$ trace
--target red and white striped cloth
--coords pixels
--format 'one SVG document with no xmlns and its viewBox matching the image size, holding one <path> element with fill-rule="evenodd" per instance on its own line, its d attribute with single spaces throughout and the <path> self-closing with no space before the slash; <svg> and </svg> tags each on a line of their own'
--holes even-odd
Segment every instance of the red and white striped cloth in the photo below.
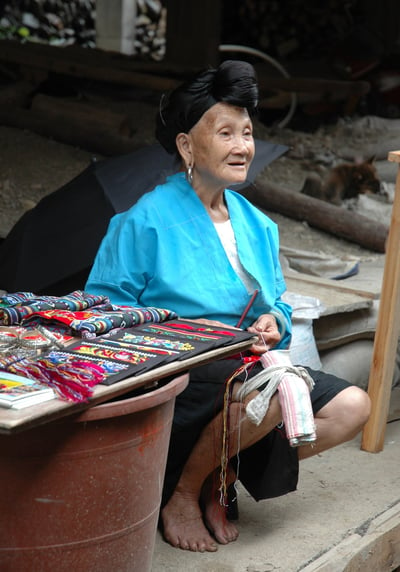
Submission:
<svg viewBox="0 0 400 572">
<path fill-rule="evenodd" d="M 259 374 L 243 383 L 238 395 L 242 399 L 250 392 L 257 389 L 266 384 L 256 397 L 249 402 L 246 407 L 246 414 L 256 425 L 260 424 L 267 412 L 272 395 L 277 391 L 278 392 L 286 434 L 291 446 L 296 447 L 301 445 L 313 443 L 316 439 L 315 425 L 310 396 L 310 392 L 315 384 L 305 368 L 292 366 L 288 350 L 271 350 L 264 353 L 260 359 L 264 368 Z"/>
</svg>

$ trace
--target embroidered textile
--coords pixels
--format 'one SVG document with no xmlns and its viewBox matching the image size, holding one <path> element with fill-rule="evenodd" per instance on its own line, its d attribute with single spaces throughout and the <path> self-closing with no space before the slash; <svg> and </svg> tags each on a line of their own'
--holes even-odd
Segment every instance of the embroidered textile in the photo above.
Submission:
<svg viewBox="0 0 400 572">
<path fill-rule="evenodd" d="M 84 338 L 92 338 L 116 328 L 125 328 L 148 322 L 160 322 L 176 318 L 177 314 L 172 311 L 153 307 L 139 308 L 112 305 L 107 297 L 89 294 L 82 291 L 75 291 L 64 297 L 42 296 L 36 296 L 32 293 L 21 293 L 9 294 L 0 298 L 0 325 L 23 325 L 27 324 L 34 325 L 52 323 L 57 324 L 73 335 L 78 335 Z"/>
<path fill-rule="evenodd" d="M 228 346 L 233 343 L 253 339 L 253 334 L 232 328 L 222 329 L 188 321 L 172 319 L 164 324 L 140 324 L 130 328 L 116 328 L 95 339 L 81 339 L 61 348 L 51 350 L 40 356 L 31 356 L 5 355 L 0 357 L 0 368 L 41 382 L 53 387 L 61 398 L 77 401 L 85 401 L 91 396 L 93 387 L 98 384 L 110 385 L 122 379 L 139 374 L 172 361 L 186 359 L 217 347 Z M 149 314 L 158 319 L 174 313 L 157 309 L 150 309 Z M 59 314 L 65 310 L 56 310 Z M 43 314 L 51 314 L 53 310 Z M 82 313 L 75 311 L 74 315 Z"/>
<path fill-rule="evenodd" d="M 162 324 L 154 324 L 148 323 L 121 330 L 114 330 L 93 340 L 87 340 L 76 342 L 66 348 L 65 352 L 79 354 L 81 359 L 89 355 L 92 359 L 105 359 L 129 364 L 128 370 L 124 372 L 124 377 L 137 374 L 171 362 L 190 358 L 215 348 L 227 346 L 233 343 L 250 340 L 254 334 L 231 328 L 222 329 L 184 320 L 170 320 Z M 121 379 L 121 375 L 109 375 L 102 383 L 106 385 L 110 385 Z"/>
</svg>

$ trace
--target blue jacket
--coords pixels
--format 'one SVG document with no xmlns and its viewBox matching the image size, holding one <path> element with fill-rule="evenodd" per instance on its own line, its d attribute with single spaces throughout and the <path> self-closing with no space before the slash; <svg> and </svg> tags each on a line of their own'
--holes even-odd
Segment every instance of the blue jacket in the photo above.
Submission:
<svg viewBox="0 0 400 572">
<path fill-rule="evenodd" d="M 86 292 L 107 295 L 114 304 L 137 306 L 152 306 L 174 310 L 182 318 L 207 318 L 235 325 L 249 300 L 249 295 L 244 285 L 231 266 L 214 226 L 203 204 L 182 173 L 168 177 L 166 182 L 145 195 L 127 211 L 116 215 L 111 219 L 108 230 L 101 244 L 85 288 Z M 277 225 L 241 195 L 231 190 L 225 190 L 225 198 L 237 244 L 239 258 L 245 268 L 259 284 L 259 293 L 241 327 L 248 328 L 262 313 L 275 313 L 284 335 L 278 347 L 286 347 L 290 340 L 291 307 L 280 299 L 286 288 L 279 261 L 279 241 Z"/>
</svg>

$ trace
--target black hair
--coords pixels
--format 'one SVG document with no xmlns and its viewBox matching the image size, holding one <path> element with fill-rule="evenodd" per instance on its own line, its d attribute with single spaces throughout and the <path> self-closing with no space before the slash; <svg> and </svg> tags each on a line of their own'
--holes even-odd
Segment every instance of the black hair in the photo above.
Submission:
<svg viewBox="0 0 400 572">
<path fill-rule="evenodd" d="M 210 107 L 219 102 L 224 102 L 247 109 L 250 115 L 254 115 L 258 101 L 258 88 L 256 75 L 253 66 L 247 62 L 235 60 L 226 60 L 217 68 L 204 70 L 178 87 L 168 95 L 162 95 L 159 112 L 156 119 L 156 138 L 169 153 L 177 153 L 176 142 L 176 137 L 180 132 L 188 133 Z"/>
</svg>

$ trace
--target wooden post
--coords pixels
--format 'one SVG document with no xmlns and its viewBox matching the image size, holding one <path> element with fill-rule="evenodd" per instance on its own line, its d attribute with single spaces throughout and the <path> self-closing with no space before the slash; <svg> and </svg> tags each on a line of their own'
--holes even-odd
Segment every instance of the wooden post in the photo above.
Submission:
<svg viewBox="0 0 400 572">
<path fill-rule="evenodd" d="M 222 10 L 222 0 L 169 0 L 167 7 L 166 52 L 166 62 L 185 66 L 189 66 L 194 69 L 217 65 L 219 61 L 219 52 L 218 48 L 220 41 Z"/>
<path fill-rule="evenodd" d="M 389 153 L 388 160 L 399 164 L 399 170 L 397 175 L 395 195 L 392 210 L 391 222 L 387 242 L 385 261 L 380 302 L 369 381 L 368 391 L 372 404 L 371 416 L 363 431 L 361 449 L 370 452 L 378 452 L 383 450 L 385 433 L 390 402 L 395 360 L 400 329 L 400 150 Z"/>
<path fill-rule="evenodd" d="M 96 47 L 103 49 L 130 55 L 134 54 L 135 50 L 134 45 L 135 38 L 136 10 L 136 2 L 131 0 L 96 0 Z"/>
</svg>

